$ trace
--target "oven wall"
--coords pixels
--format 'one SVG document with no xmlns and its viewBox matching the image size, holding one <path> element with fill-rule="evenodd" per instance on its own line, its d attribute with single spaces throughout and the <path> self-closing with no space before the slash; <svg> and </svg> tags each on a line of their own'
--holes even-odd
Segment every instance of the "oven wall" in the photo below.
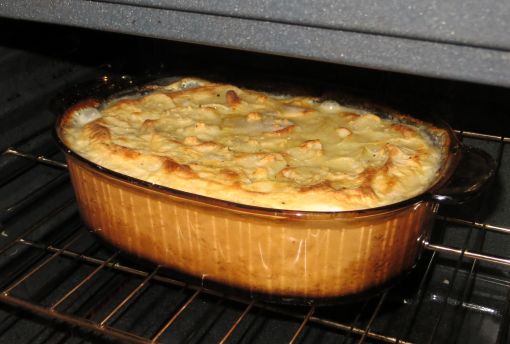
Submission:
<svg viewBox="0 0 510 344">
<path fill-rule="evenodd" d="M 0 152 L 13 145 L 35 154 L 53 154 L 55 148 L 50 133 L 55 116 L 68 99 L 69 90 L 90 79 L 96 80 L 105 75 L 133 75 L 136 80 L 145 80 L 168 75 L 194 75 L 232 80 L 258 79 L 264 82 L 290 82 L 301 88 L 311 89 L 318 94 L 338 89 L 386 103 L 410 114 L 439 115 L 457 129 L 506 137 L 510 137 L 510 127 L 502 125 L 509 112 L 510 89 L 500 87 L 437 79 L 253 53 L 67 27 L 0 19 L 0 97 Z M 462 209 L 444 208 L 442 214 L 510 228 L 510 157 L 507 146 L 501 152 L 499 143 L 466 138 L 466 143 L 483 148 L 503 163 L 496 180 L 484 201 L 475 201 Z M 14 340 L 27 343 L 33 336 L 34 325 L 42 332 L 66 333 L 66 328 L 0 305 L 0 319 L 11 319 L 7 324 L 14 324 L 12 328 L 0 327 L 0 342 Z M 509 237 L 492 233 L 472 235 L 467 245 L 496 255 L 508 257 Z M 15 234 L 18 229 L 36 220 L 52 202 L 69 195 L 71 191 L 68 187 L 62 194 L 45 198 L 21 219 L 10 219 L 5 228 Z M 461 248 L 465 243 L 466 226 L 443 226 L 437 225 L 432 239 Z M 499 307 L 507 301 L 501 290 L 493 290 L 481 284 L 473 289 L 473 299 L 481 303 L 494 301 Z M 454 269 L 456 261 L 443 257 L 430 289 L 430 295 L 441 295 L 441 279 Z M 508 269 L 481 263 L 478 275 L 493 276 L 507 280 L 510 276 Z M 24 187 L 19 181 L 20 185 L 11 184 L 9 194 L 0 200 L 0 209 L 4 209 L 17 198 L 14 191 Z M 0 169 L 6 173 L 17 168 L 19 160 L 1 159 Z M 492 326 L 483 335 L 489 343 L 498 338 L 497 326 Z M 7 244 L 14 236 L 0 236 L 0 244 Z M 462 295 L 456 293 L 449 301 L 454 305 Z M 64 337 L 56 335 L 51 339 L 56 342 Z M 467 278 L 468 272 L 462 271 L 462 278 Z M 423 325 L 423 332 L 427 332 L 427 326 Z M 16 337 L 22 334 L 30 334 L 25 337 Z M 477 245 L 483 241 L 483 248 Z"/>
</svg>

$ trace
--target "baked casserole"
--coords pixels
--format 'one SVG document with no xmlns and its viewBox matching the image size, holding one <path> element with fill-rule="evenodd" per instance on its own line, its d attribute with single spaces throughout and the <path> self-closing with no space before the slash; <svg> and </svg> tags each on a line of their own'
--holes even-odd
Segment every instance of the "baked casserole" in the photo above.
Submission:
<svg viewBox="0 0 510 344">
<path fill-rule="evenodd" d="M 419 121 L 402 116 L 383 118 L 370 112 L 343 106 L 334 101 L 302 96 L 273 95 L 193 78 L 184 78 L 168 85 L 159 87 L 142 96 L 112 100 L 98 107 L 93 104 L 80 105 L 70 110 L 64 119 L 61 136 L 66 145 L 84 158 L 110 170 L 147 182 L 191 193 L 242 204 L 267 208 L 309 211 L 340 211 L 376 208 L 411 198 L 428 189 L 435 181 L 442 162 L 445 136 L 440 130 Z"/>
<path fill-rule="evenodd" d="M 452 130 L 388 111 L 372 111 L 369 107 L 347 106 L 331 97 L 326 99 L 297 95 L 269 93 L 193 78 L 184 78 L 168 83 L 147 86 L 105 99 L 89 99 L 72 106 L 56 122 L 57 140 L 65 152 L 81 215 L 88 226 L 107 241 L 130 253 L 182 272 L 204 286 L 219 284 L 248 292 L 250 297 L 296 303 L 327 303 L 376 292 L 414 266 L 428 237 L 438 205 L 432 196 L 448 182 L 459 162 L 461 147 Z"/>
</svg>

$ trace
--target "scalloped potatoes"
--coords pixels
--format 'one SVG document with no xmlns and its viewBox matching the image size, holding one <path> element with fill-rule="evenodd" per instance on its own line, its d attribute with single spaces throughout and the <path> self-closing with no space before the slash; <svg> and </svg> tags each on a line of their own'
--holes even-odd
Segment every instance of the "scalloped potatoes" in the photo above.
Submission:
<svg viewBox="0 0 510 344">
<path fill-rule="evenodd" d="M 99 108 L 97 104 L 77 108 L 66 114 L 62 130 L 62 138 L 73 151 L 96 164 L 117 172 L 152 183 L 188 192 L 233 202 L 269 208 L 309 211 L 333 211 L 367 209 L 395 203 L 422 193 L 434 183 L 443 158 L 442 145 L 435 143 L 433 137 L 442 137 L 441 129 L 432 129 L 419 122 L 384 119 L 374 114 L 342 106 L 333 101 L 306 97 L 278 96 L 242 89 L 232 85 L 213 83 L 198 79 L 186 78 L 169 85 L 157 88 L 148 95 L 111 101 Z"/>
</svg>

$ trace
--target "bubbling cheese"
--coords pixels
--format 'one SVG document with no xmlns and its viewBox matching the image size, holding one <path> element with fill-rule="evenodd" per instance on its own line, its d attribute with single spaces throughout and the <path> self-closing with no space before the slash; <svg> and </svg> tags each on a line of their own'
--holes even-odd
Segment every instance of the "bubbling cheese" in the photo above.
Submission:
<svg viewBox="0 0 510 344">
<path fill-rule="evenodd" d="M 136 98 L 126 98 L 69 112 L 64 119 L 61 134 L 63 140 L 72 150 L 86 159 L 111 170 L 158 185 L 232 202 L 269 208 L 309 211 L 336 211 L 365 209 L 383 206 L 411 198 L 423 192 L 435 182 L 443 157 L 442 146 L 436 142 L 446 135 L 440 130 L 415 120 L 385 119 L 375 114 L 341 105 L 334 101 L 308 97 L 278 96 L 192 78 L 186 78 L 172 84 L 160 87 L 147 95 Z"/>
</svg>

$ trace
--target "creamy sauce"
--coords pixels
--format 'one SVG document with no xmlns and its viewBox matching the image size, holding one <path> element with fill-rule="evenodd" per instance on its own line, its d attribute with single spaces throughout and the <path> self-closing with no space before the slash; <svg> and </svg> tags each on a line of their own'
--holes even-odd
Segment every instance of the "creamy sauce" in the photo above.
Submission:
<svg viewBox="0 0 510 344">
<path fill-rule="evenodd" d="M 421 127 L 381 118 L 373 114 L 342 106 L 333 101 L 320 101 L 314 98 L 273 96 L 224 84 L 215 84 L 196 79 L 184 79 L 138 99 L 122 99 L 107 104 L 99 111 L 91 107 L 75 111 L 64 127 L 63 138 L 68 146 L 83 157 L 112 170 L 156 184 L 216 198 L 251 205 L 283 209 L 323 211 L 349 210 L 371 208 L 389 204 L 413 197 L 427 189 L 435 179 L 441 160 L 441 149 L 436 146 Z"/>
</svg>

